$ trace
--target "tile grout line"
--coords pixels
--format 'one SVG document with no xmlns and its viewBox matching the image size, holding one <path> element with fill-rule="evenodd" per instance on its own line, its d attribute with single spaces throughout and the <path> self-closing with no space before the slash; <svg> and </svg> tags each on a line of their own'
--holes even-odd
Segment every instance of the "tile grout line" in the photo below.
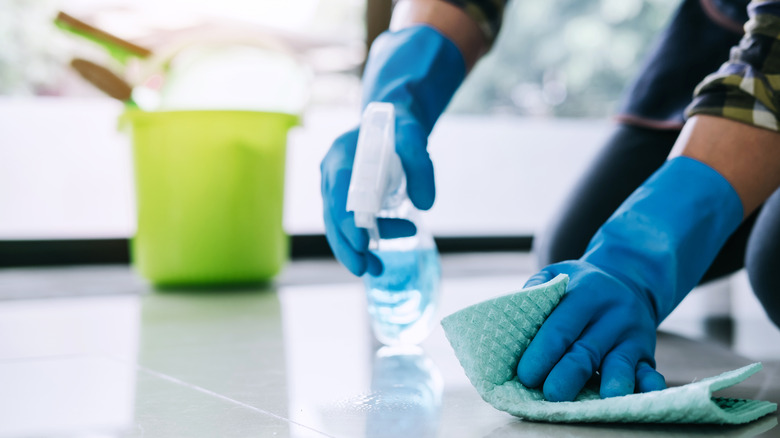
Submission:
<svg viewBox="0 0 780 438">
<path fill-rule="evenodd" d="M 0 359 L 0 364 L 16 363 L 20 362 L 61 360 L 66 359 L 81 359 L 85 358 L 104 359 L 111 361 L 118 362 L 125 365 L 134 367 L 139 370 L 159 378 L 217 398 L 240 406 L 259 413 L 264 414 L 283 421 L 306 429 L 327 437 L 337 438 L 333 436 L 287 418 L 228 397 L 207 389 L 184 381 L 176 378 L 115 356 L 104 351 L 95 351 L 93 352 L 61 354 L 48 356 L 37 356 Z"/>
<path fill-rule="evenodd" d="M 135 367 L 139 370 L 164 380 L 184 386 L 188 388 L 217 398 L 240 406 L 259 413 L 264 414 L 291 424 L 301 427 L 330 438 L 337 438 L 333 436 L 279 415 L 273 413 L 223 395 L 194 384 L 189 383 L 169 375 L 135 364 Z"/>
</svg>

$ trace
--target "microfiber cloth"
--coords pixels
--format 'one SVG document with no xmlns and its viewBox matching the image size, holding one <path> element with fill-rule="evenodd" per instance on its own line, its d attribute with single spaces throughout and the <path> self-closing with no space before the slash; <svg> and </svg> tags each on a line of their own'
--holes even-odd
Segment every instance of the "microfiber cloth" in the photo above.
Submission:
<svg viewBox="0 0 780 438">
<path fill-rule="evenodd" d="M 521 384 L 516 375 L 516 369 L 521 356 L 544 321 L 565 294 L 569 276 L 562 274 L 546 283 L 470 306 L 442 319 L 442 326 L 467 376 L 485 401 L 498 409 L 528 420 L 551 422 L 608 422 L 740 424 L 752 421 L 777 410 L 777 405 L 766 401 L 712 397 L 713 392 L 735 385 L 761 369 L 761 364 L 757 363 L 682 386 L 651 392 L 601 399 L 596 386 L 588 386 L 571 402 L 550 402 L 545 400 L 541 390 L 528 388 Z"/>
</svg>

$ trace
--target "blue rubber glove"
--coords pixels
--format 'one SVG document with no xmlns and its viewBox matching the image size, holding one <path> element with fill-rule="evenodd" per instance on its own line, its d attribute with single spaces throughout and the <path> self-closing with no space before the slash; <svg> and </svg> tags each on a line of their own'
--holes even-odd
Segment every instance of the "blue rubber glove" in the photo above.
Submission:
<svg viewBox="0 0 780 438">
<path fill-rule="evenodd" d="M 465 64 L 459 49 L 438 31 L 426 25 L 417 25 L 394 32 L 386 32 L 379 36 L 370 50 L 363 78 L 363 109 L 368 103 L 377 101 L 394 103 L 396 115 L 396 148 L 406 175 L 408 195 L 415 207 L 425 211 L 433 205 L 435 194 L 433 165 L 427 152 L 427 140 L 436 122 L 465 76 Z M 326 236 L 336 258 L 354 274 L 359 276 L 366 272 L 378 276 L 383 269 L 380 260 L 368 251 L 368 236 L 366 231 L 355 226 L 353 212 L 346 212 L 346 201 L 358 135 L 356 128 L 337 138 L 321 163 L 321 188 Z M 377 223 L 382 238 L 402 237 L 412 235 L 417 231 L 409 221 L 384 219 Z"/>
<path fill-rule="evenodd" d="M 698 283 L 728 237 L 740 224 L 743 214 L 741 201 L 734 189 L 718 172 L 703 163 L 687 157 L 678 157 L 668 161 L 627 199 L 597 232 L 581 260 L 558 263 L 547 267 L 530 279 L 526 286 L 540 284 L 563 272 L 571 276 L 567 294 L 545 322 L 519 361 L 517 372 L 520 381 L 528 387 L 542 387 L 545 397 L 552 401 L 571 401 L 598 370 L 601 379 L 600 393 L 603 398 L 665 388 L 664 378 L 655 370 L 654 356 L 657 326 Z"/>
</svg>

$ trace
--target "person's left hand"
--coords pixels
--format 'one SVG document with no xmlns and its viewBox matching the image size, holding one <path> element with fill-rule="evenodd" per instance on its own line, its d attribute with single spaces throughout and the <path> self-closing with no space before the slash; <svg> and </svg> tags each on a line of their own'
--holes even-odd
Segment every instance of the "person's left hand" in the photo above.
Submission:
<svg viewBox="0 0 780 438">
<path fill-rule="evenodd" d="M 533 388 L 542 388 L 545 398 L 551 401 L 572 401 L 598 370 L 601 378 L 600 394 L 603 398 L 664 389 L 666 385 L 663 376 L 655 370 L 654 352 L 656 341 L 656 312 L 650 299 L 617 276 L 610 274 L 590 263 L 582 261 L 568 261 L 549 266 L 529 279 L 525 287 L 541 284 L 562 273 L 569 274 L 568 292 L 542 326 L 520 359 L 517 370 L 518 378 L 523 385 Z"/>
</svg>

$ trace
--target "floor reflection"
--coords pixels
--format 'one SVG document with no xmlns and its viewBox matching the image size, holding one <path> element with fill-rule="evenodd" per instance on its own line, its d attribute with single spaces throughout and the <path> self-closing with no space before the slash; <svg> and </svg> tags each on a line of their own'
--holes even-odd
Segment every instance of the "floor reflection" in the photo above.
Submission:
<svg viewBox="0 0 780 438">
<path fill-rule="evenodd" d="M 122 295 L 6 301 L 0 300 L 0 437 L 36 436 L 82 436 L 97 435 L 114 436 L 132 428 L 136 391 L 135 363 L 139 341 L 140 304 L 137 296 Z"/>
<path fill-rule="evenodd" d="M 280 417 L 287 417 L 287 390 L 284 375 L 286 367 L 279 300 L 275 288 L 268 286 L 238 288 L 178 289 L 157 290 L 144 295 L 142 301 L 140 346 L 138 359 L 139 373 L 135 411 L 137 424 L 152 424 L 166 436 L 235 436 L 237 430 L 252 430 L 260 436 L 269 436 L 271 432 L 288 434 L 287 423 L 273 418 L 252 418 L 252 409 Z M 227 413 L 234 419 L 230 422 L 220 421 Z"/>
<path fill-rule="evenodd" d="M 440 373 L 434 362 L 418 347 L 383 347 L 376 352 L 372 370 L 371 389 L 371 396 L 365 403 L 367 410 L 366 436 L 379 438 L 404 437 L 417 437 L 422 438 L 435 437 L 437 433 L 441 408 L 441 402 L 443 385 Z"/>
</svg>

